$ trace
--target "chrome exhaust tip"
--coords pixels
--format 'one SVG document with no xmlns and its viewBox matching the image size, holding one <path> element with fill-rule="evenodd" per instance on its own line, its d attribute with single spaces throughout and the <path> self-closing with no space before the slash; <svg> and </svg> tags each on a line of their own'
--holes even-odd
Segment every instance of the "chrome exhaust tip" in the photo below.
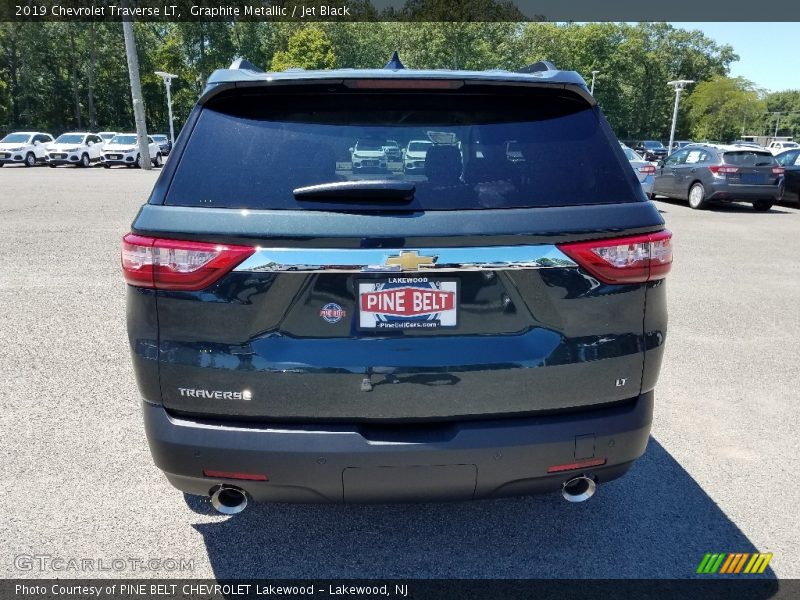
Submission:
<svg viewBox="0 0 800 600">
<path fill-rule="evenodd" d="M 576 503 L 582 502 L 587 500 L 593 496 L 596 490 L 596 484 L 593 479 L 584 475 L 580 475 L 565 482 L 562 486 L 562 497 L 569 502 Z"/>
<path fill-rule="evenodd" d="M 248 501 L 246 492 L 238 487 L 225 485 L 220 485 L 212 488 L 211 499 L 211 503 L 215 510 L 222 514 L 229 515 L 234 515 L 240 513 L 247 507 Z"/>
</svg>

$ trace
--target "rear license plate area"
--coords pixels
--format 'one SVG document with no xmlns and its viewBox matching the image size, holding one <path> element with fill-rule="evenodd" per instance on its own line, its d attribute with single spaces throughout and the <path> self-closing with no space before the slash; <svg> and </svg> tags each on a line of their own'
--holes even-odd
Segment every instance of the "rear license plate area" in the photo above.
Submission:
<svg viewBox="0 0 800 600">
<path fill-rule="evenodd" d="M 741 184 L 754 185 L 762 185 L 767 183 L 767 179 L 766 175 L 758 173 L 742 173 L 740 177 Z"/>
<path fill-rule="evenodd" d="M 434 329 L 458 326 L 459 285 L 457 280 L 423 276 L 391 276 L 389 277 L 357 281 L 358 327 L 363 330 L 378 331 L 382 330 L 423 329 Z"/>
<path fill-rule="evenodd" d="M 436 500 L 468 500 L 473 498 L 477 481 L 477 467 L 472 464 L 453 465 L 385 466 L 359 468 L 353 467 L 345 468 L 342 474 L 343 494 L 344 502 L 378 502 L 390 500 L 394 502 L 411 502 Z"/>
</svg>

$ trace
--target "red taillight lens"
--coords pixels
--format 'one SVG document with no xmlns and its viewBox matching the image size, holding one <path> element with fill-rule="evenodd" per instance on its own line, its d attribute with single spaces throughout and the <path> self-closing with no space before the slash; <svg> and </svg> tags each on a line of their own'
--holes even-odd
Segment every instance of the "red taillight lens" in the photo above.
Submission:
<svg viewBox="0 0 800 600">
<path fill-rule="evenodd" d="M 129 234 L 123 237 L 122 254 L 122 266 L 125 279 L 128 284 L 140 287 L 175 290 L 198 290 L 206 288 L 232 269 L 255 251 L 254 247 L 225 245 L 221 244 L 153 238 L 134 234 Z"/>
<path fill-rule="evenodd" d="M 595 459 L 589 459 L 572 463 L 550 466 L 547 470 L 548 473 L 554 473 L 591 467 L 604 465 L 608 461 L 604 458 L 597 458 Z"/>
<path fill-rule="evenodd" d="M 563 244 L 558 245 L 562 251 L 599 280 L 610 284 L 639 283 L 664 278 L 671 268 L 672 260 L 671 232 L 665 230 L 658 233 L 611 239 Z"/>
<path fill-rule="evenodd" d="M 777 175 L 784 174 L 785 172 L 785 168 L 783 167 L 775 167 L 772 169 L 772 173 Z"/>
<path fill-rule="evenodd" d="M 645 174 L 655 174 L 656 172 L 656 167 L 652 165 L 645 165 L 638 168 L 638 172 Z"/>
<path fill-rule="evenodd" d="M 269 481 L 268 475 L 262 474 L 246 473 L 234 472 L 230 472 L 204 469 L 203 473 L 205 477 L 217 479 L 233 479 L 255 481 Z"/>
<path fill-rule="evenodd" d="M 721 165 L 712 165 L 707 168 L 715 175 L 720 174 L 731 174 L 739 172 L 739 167 Z"/>
</svg>

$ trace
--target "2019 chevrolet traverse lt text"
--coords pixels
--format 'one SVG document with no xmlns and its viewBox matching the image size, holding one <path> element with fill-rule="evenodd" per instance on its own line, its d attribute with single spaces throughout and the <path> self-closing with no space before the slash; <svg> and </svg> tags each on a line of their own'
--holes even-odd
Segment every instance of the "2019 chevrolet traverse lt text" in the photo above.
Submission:
<svg viewBox="0 0 800 600">
<path fill-rule="evenodd" d="M 217 510 L 235 514 L 248 500 L 304 502 L 374 502 L 475 499 L 560 491 L 571 502 L 590 498 L 597 485 L 623 475 L 646 448 L 666 333 L 665 279 L 672 262 L 671 238 L 657 209 L 648 201 L 619 144 L 581 77 L 542 61 L 521 72 L 412 71 L 395 62 L 382 69 L 262 73 L 244 61 L 212 75 L 154 187 L 123 242 L 122 265 L 127 284 L 127 320 L 134 370 L 142 397 L 145 429 L 154 461 L 174 486 L 187 493 L 210 496 Z M 406 172 L 401 162 L 381 173 L 355 173 L 350 148 L 362 140 L 430 141 L 421 171 Z M 512 141 L 519 154 L 511 161 L 506 150 Z"/>
</svg>

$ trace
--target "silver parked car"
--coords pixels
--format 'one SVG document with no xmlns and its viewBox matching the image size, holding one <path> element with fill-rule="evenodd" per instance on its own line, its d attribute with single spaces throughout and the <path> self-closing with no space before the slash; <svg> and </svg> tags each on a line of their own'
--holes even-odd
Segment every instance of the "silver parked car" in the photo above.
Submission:
<svg viewBox="0 0 800 600">
<path fill-rule="evenodd" d="M 707 208 L 709 201 L 750 202 L 756 211 L 768 211 L 783 193 L 784 169 L 768 151 L 730 145 L 694 145 L 675 152 L 666 159 L 658 162 L 653 193 L 677 199 L 688 199 L 690 206 L 695 209 Z"/>
<path fill-rule="evenodd" d="M 629 161 L 640 182 L 643 191 L 648 198 L 652 198 L 656 167 L 650 162 L 645 160 L 637 153 L 630 148 L 621 143 L 620 144 L 626 157 Z"/>
</svg>

